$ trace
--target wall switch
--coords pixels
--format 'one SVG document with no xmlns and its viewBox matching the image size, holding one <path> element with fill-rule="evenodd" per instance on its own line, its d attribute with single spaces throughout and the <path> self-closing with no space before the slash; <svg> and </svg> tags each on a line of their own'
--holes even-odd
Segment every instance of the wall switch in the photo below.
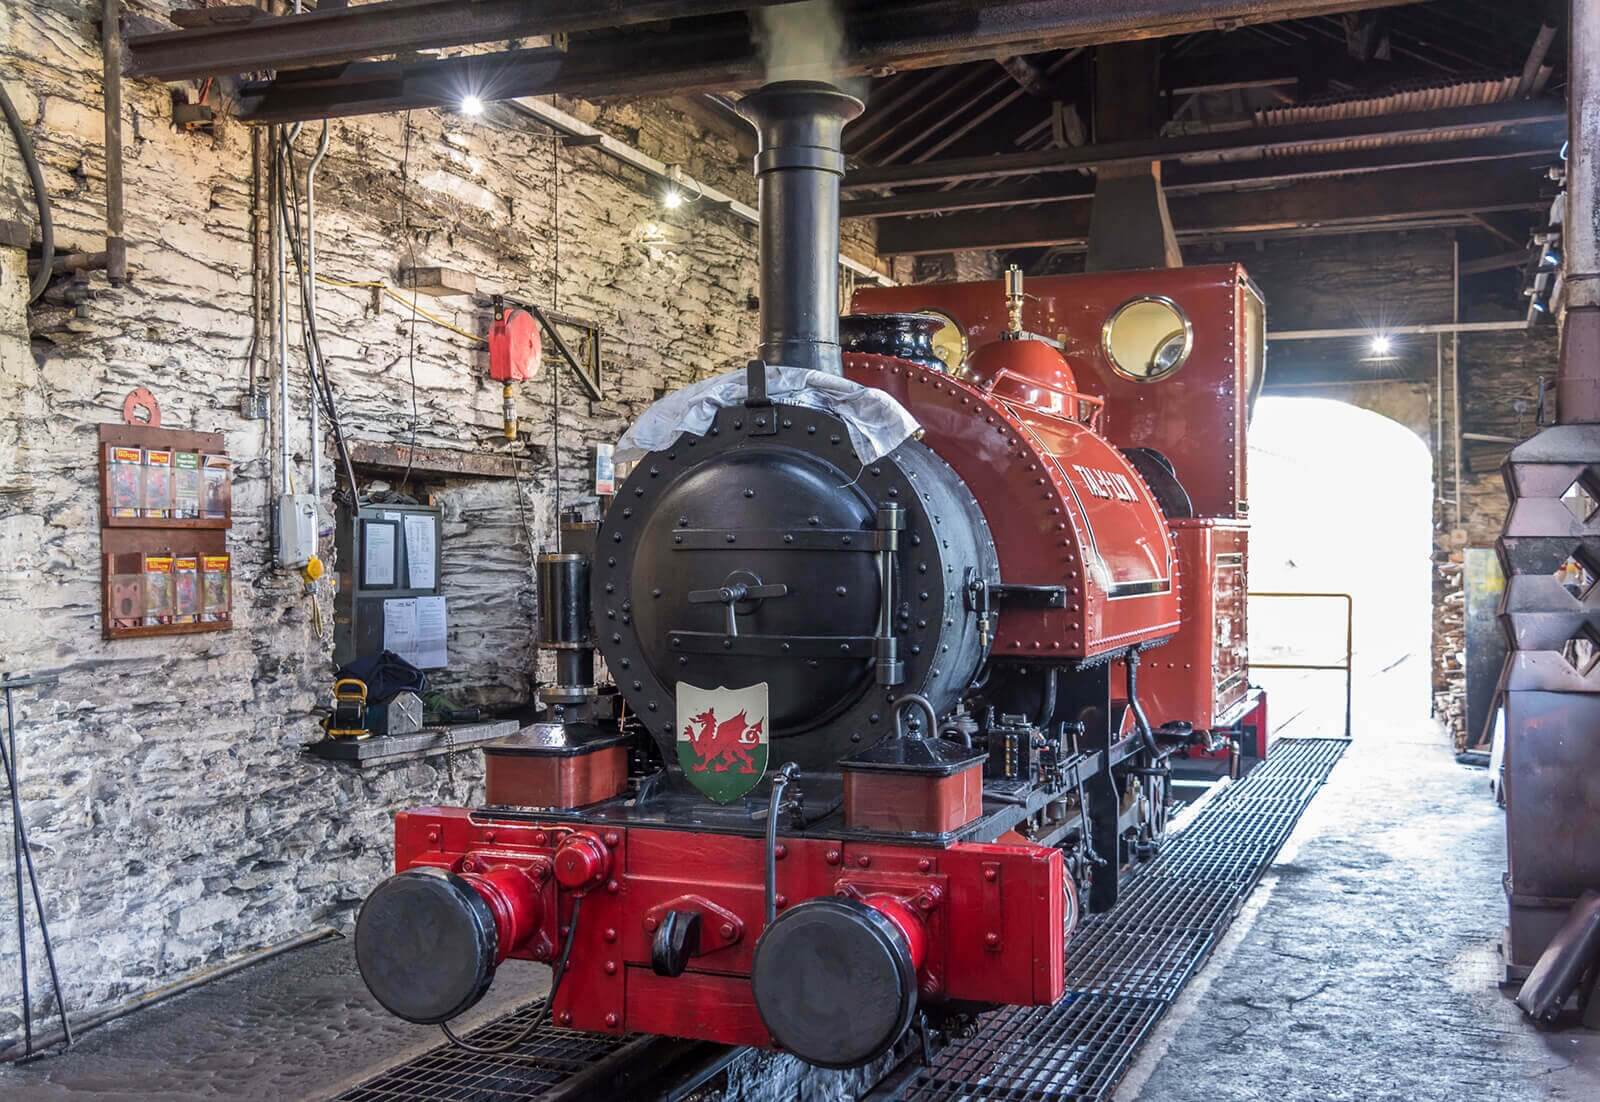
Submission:
<svg viewBox="0 0 1600 1102">
<path fill-rule="evenodd" d="M 278 497 L 276 561 L 280 568 L 299 568 L 309 562 L 317 549 L 318 509 L 316 498 L 309 494 L 285 494 Z"/>
</svg>

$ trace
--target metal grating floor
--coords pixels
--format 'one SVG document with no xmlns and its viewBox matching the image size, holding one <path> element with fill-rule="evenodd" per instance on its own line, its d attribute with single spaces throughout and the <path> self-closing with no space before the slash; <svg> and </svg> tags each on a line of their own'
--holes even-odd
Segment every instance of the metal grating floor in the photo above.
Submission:
<svg viewBox="0 0 1600 1102">
<path fill-rule="evenodd" d="M 503 1054 L 483 1055 L 457 1048 L 448 1042 L 407 1063 L 394 1068 L 338 1096 L 336 1102 L 393 1102 L 400 1099 L 430 1102 L 509 1102 L 542 1098 L 556 1086 L 605 1059 L 625 1043 L 624 1039 L 559 1028 L 544 1020 L 526 1042 Z M 503 1018 L 480 1027 L 465 1036 L 469 1042 L 482 1046 L 499 1044 L 521 1031 L 532 1017 L 544 1014 L 544 1000 L 537 1001 Z"/>
<path fill-rule="evenodd" d="M 1127 878 L 1115 911 L 1087 917 L 1068 945 L 1067 995 L 1053 1007 L 1004 1009 L 981 1018 L 972 1034 L 946 1045 L 930 1067 L 917 1069 L 892 1090 L 871 1097 L 889 1102 L 1072 1102 L 1109 1099 L 1152 1028 L 1207 957 L 1348 745 L 1344 739 L 1279 740 L 1268 761 L 1199 810 L 1185 831 L 1169 841 L 1157 858 Z"/>
</svg>

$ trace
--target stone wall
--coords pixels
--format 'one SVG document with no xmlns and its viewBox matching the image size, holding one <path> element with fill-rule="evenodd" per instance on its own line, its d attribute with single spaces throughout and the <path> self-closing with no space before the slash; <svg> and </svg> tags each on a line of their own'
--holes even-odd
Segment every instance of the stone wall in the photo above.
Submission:
<svg viewBox="0 0 1600 1102">
<path fill-rule="evenodd" d="M 392 862 L 390 814 L 411 803 L 471 801 L 480 791 L 476 754 L 355 773 L 304 756 L 330 683 L 331 589 L 272 569 L 267 514 L 277 475 L 269 423 L 241 417 L 252 337 L 252 132 L 225 120 L 213 134 L 175 132 L 167 87 L 127 81 L 123 125 L 131 284 L 112 290 L 96 275 L 94 299 L 75 312 L 55 293 L 25 314 L 23 254 L 0 252 L 0 670 L 59 674 L 58 687 L 19 695 L 21 786 L 70 1009 L 100 1009 L 240 953 L 326 924 L 341 925 Z M 591 403 L 561 377 L 559 469 L 564 503 L 590 502 L 589 446 L 616 438 L 632 417 L 667 389 L 741 365 L 757 346 L 755 226 L 702 206 L 662 211 L 654 182 L 591 148 L 571 148 L 506 106 L 475 120 L 433 111 L 334 122 L 318 186 L 319 271 L 344 282 L 397 282 L 401 267 L 440 265 L 475 274 L 480 286 L 595 320 L 605 328 L 605 398 Z M 154 390 L 169 426 L 221 432 L 237 465 L 232 532 L 236 626 L 227 634 L 102 642 L 95 435 L 136 385 Z M 527 702 L 530 691 L 530 548 L 548 541 L 553 517 L 552 369 L 549 363 L 516 399 L 545 460 L 525 481 L 411 479 L 408 491 L 432 494 L 445 511 L 443 587 L 451 603 L 451 671 L 439 680 L 459 698 L 500 707 Z M 503 451 L 499 387 L 486 382 L 478 342 L 425 321 L 368 288 L 321 287 L 318 326 L 349 437 L 404 443 L 430 446 Z M 59 0 L 13 0 L 0 7 L 0 70 L 38 149 L 56 216 L 58 249 L 95 249 L 103 233 L 104 174 L 98 34 L 88 6 Z M 752 203 L 748 159 L 662 104 L 563 107 Z M 297 348 L 292 358 L 294 481 L 309 480 L 305 366 Z M 19 1028 L 15 941 L 0 938 L 0 1043 Z M 0 216 L 26 208 L 27 180 L 7 136 L 0 144 Z M 464 299 L 423 299 L 423 308 L 470 335 L 485 321 Z M 871 226 L 849 226 L 847 250 L 871 262 Z M 35 968 L 35 1013 L 50 1004 Z M 316 127 L 297 146 L 309 154 Z M 323 484 L 335 485 L 330 453 Z"/>
</svg>

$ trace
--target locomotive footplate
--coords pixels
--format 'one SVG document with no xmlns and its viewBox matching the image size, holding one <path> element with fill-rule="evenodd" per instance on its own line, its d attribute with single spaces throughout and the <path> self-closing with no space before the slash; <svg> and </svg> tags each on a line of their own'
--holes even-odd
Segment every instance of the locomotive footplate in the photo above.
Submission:
<svg viewBox="0 0 1600 1102">
<path fill-rule="evenodd" d="M 780 820 L 781 834 L 827 840 L 869 842 L 890 845 L 947 846 L 963 842 L 987 842 L 1000 838 L 1103 771 L 1103 752 L 1095 751 L 1068 759 L 1061 767 L 1062 786 L 1048 790 L 1032 784 L 989 783 L 984 790 L 983 814 L 961 828 L 946 832 L 877 831 L 846 828 L 843 817 L 843 779 L 840 773 L 807 773 L 791 788 L 802 790 L 803 800 L 786 799 L 787 812 Z M 763 833 L 769 800 L 765 787 L 730 805 L 709 805 L 695 789 L 673 785 L 662 772 L 645 778 L 636 793 L 575 809 L 544 809 L 490 805 L 473 810 L 474 821 L 555 822 L 594 826 L 634 826 L 699 833 L 759 836 Z M 1114 742 L 1109 757 L 1114 769 L 1140 751 L 1137 735 Z M 1069 837 L 1076 829 L 1075 821 L 1057 833 Z"/>
</svg>

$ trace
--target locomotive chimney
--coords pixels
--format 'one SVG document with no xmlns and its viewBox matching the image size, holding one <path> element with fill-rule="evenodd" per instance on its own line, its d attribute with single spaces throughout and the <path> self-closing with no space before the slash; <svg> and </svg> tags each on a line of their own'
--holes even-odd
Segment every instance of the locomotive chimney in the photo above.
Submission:
<svg viewBox="0 0 1600 1102">
<path fill-rule="evenodd" d="M 838 330 L 839 184 L 846 167 L 840 141 L 844 125 L 861 113 L 864 104 L 825 82 L 800 80 L 768 84 L 739 102 L 737 111 L 758 129 L 759 143 L 755 166 L 759 189 L 761 358 L 770 364 L 814 369 L 842 375 Z"/>
</svg>

